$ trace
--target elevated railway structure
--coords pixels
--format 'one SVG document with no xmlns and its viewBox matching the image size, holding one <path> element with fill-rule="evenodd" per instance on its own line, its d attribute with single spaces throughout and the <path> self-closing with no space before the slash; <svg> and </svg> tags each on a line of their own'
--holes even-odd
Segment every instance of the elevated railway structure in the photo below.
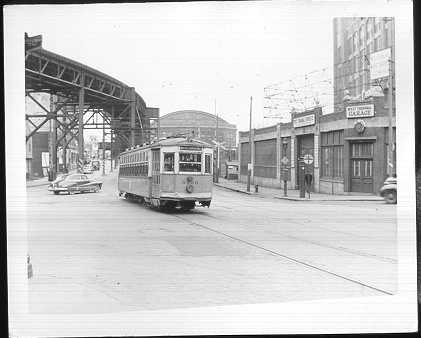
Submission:
<svg viewBox="0 0 421 338">
<path fill-rule="evenodd" d="M 59 146 L 65 149 L 73 139 L 77 139 L 78 149 L 78 168 L 82 171 L 84 148 L 83 134 L 85 129 L 107 129 L 111 135 L 111 142 L 115 142 L 114 146 L 120 150 L 150 142 L 158 136 L 159 122 L 159 109 L 148 107 L 142 97 L 131 87 L 116 79 L 95 69 L 42 48 L 42 35 L 30 37 L 25 33 L 25 93 L 27 97 L 35 102 L 43 114 L 31 114 L 26 112 L 26 119 L 32 127 L 30 132 L 26 136 L 26 142 L 47 122 L 51 120 L 51 137 L 50 170 L 55 174 L 57 170 L 57 150 Z M 50 93 L 50 105 L 46 108 L 34 93 Z"/>
</svg>

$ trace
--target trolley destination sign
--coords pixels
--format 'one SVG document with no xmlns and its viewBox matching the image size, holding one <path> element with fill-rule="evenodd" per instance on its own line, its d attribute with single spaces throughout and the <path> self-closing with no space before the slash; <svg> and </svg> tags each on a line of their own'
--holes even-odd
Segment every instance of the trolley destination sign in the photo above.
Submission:
<svg viewBox="0 0 421 338">
<path fill-rule="evenodd" d="M 350 106 L 346 107 L 346 117 L 349 118 L 357 118 L 370 117 L 374 117 L 375 114 L 374 109 L 374 105 L 372 104 L 367 104 L 365 105 L 360 105 Z"/>
</svg>

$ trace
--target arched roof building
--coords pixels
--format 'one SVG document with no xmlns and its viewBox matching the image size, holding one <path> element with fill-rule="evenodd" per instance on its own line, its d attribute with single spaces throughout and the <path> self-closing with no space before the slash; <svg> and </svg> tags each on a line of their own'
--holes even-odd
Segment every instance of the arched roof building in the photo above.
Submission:
<svg viewBox="0 0 421 338">
<path fill-rule="evenodd" d="M 160 137 L 165 137 L 177 135 L 191 135 L 204 141 L 212 144 L 216 139 L 228 148 L 234 148 L 236 145 L 236 137 L 237 129 L 235 125 L 229 123 L 223 119 L 207 112 L 195 110 L 183 110 L 170 113 L 160 117 L 160 122 L 159 131 Z"/>
</svg>

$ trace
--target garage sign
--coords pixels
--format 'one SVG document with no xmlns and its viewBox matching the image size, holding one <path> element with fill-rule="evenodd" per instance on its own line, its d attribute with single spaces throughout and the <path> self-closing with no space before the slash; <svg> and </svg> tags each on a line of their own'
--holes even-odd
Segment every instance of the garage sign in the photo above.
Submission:
<svg viewBox="0 0 421 338">
<path fill-rule="evenodd" d="M 374 108 L 374 104 L 368 104 L 364 105 L 360 105 L 350 106 L 346 107 L 346 114 L 347 118 L 357 118 L 370 117 L 374 117 L 375 115 Z"/>
</svg>

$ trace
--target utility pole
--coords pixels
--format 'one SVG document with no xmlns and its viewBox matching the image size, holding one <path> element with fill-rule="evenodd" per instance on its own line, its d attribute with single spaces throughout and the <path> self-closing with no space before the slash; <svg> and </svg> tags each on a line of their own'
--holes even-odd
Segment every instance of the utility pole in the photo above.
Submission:
<svg viewBox="0 0 421 338">
<path fill-rule="evenodd" d="M 252 130 L 252 97 L 250 97 L 250 107 L 249 126 L 249 151 L 250 157 L 249 155 L 250 160 L 248 164 L 247 179 L 247 192 L 250 192 L 250 184 L 251 176 L 252 156 L 252 134 L 251 136 Z"/>
<path fill-rule="evenodd" d="M 390 18 L 388 21 L 390 22 L 391 49 L 390 55 L 389 66 L 389 76 L 388 80 L 389 84 L 388 93 L 388 141 L 389 144 L 388 149 L 388 161 L 387 172 L 389 177 L 393 176 L 395 170 L 393 162 L 395 142 L 393 136 L 393 82 L 394 62 L 394 19 Z"/>
<path fill-rule="evenodd" d="M 103 132 L 102 149 L 102 158 L 103 156 L 102 174 L 104 177 L 105 173 L 105 126 L 104 111 L 102 111 L 102 118 Z"/>
<path fill-rule="evenodd" d="M 216 105 L 216 98 L 214 101 L 215 114 L 216 118 L 216 124 L 215 135 L 217 151 L 216 157 L 216 169 L 215 182 L 218 183 L 219 181 L 219 150 L 218 131 L 218 117 Z"/>
</svg>

